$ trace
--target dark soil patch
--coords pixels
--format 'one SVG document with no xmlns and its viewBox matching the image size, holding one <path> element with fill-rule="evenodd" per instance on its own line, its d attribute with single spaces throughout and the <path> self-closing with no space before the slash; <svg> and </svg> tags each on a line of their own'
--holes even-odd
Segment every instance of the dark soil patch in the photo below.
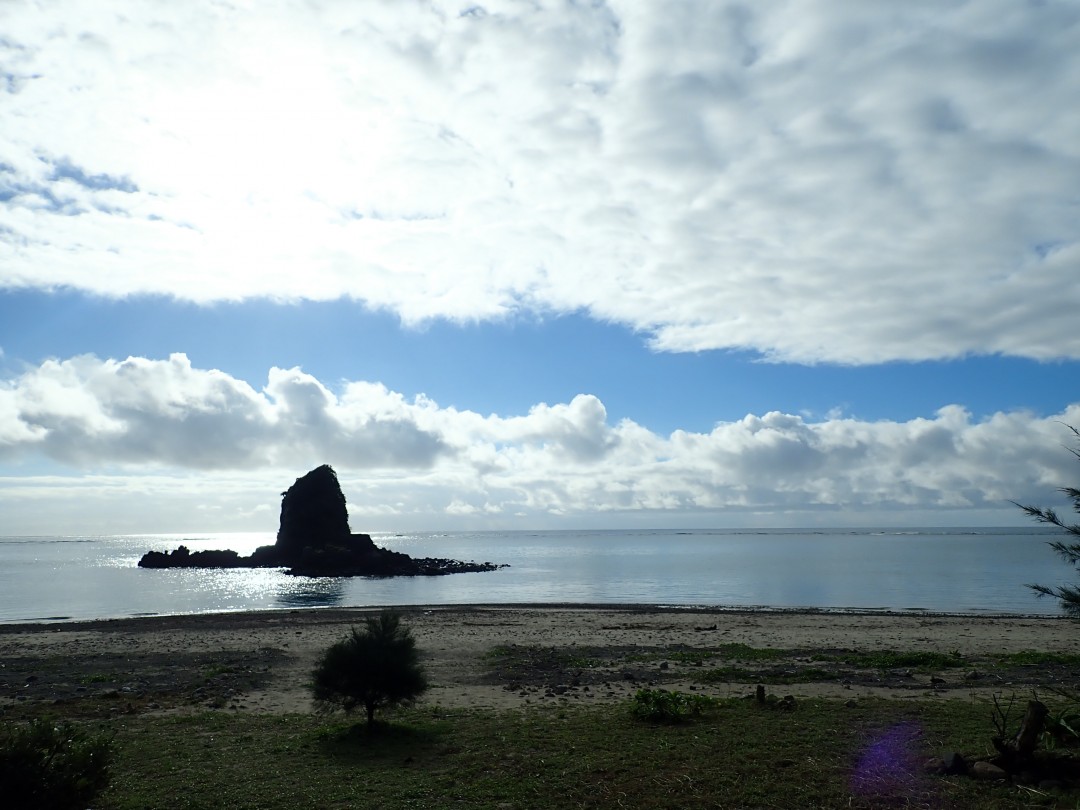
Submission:
<svg viewBox="0 0 1080 810">
<path fill-rule="evenodd" d="M 109 653 L 71 657 L 12 657 L 0 662 L 0 713 L 17 716 L 40 713 L 43 706 L 61 706 L 65 717 L 93 717 L 141 711 L 162 711 L 190 705 L 223 708 L 247 692 L 264 686 L 270 679 L 272 667 L 290 657 L 281 650 L 265 648 L 259 650 L 197 653 L 113 654 Z"/>
<path fill-rule="evenodd" d="M 483 681 L 513 689 L 554 689 L 560 687 L 604 684 L 620 680 L 655 686 L 668 682 L 796 684 L 801 683 L 829 683 L 917 691 L 985 690 L 1080 689 L 1080 672 L 1073 662 L 1018 663 L 1011 657 L 962 658 L 943 655 L 938 666 L 921 665 L 916 657 L 914 666 L 868 666 L 862 661 L 889 660 L 889 654 L 866 655 L 849 650 L 774 650 L 725 645 L 714 647 L 660 646 L 602 646 L 544 647 L 509 645 L 495 648 L 488 654 L 488 670 Z"/>
</svg>

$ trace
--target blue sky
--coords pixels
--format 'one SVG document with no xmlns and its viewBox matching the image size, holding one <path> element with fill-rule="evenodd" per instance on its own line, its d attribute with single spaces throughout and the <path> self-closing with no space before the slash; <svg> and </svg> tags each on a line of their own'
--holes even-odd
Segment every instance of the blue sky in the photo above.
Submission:
<svg viewBox="0 0 1080 810">
<path fill-rule="evenodd" d="M 664 435 L 678 429 L 707 433 L 718 423 L 775 410 L 821 419 L 832 413 L 868 420 L 907 420 L 931 414 L 944 405 L 961 404 L 979 420 L 1002 410 L 1028 409 L 1041 417 L 1059 413 L 1073 401 L 1080 365 L 1075 361 L 1040 362 L 1020 358 L 976 357 L 950 361 L 897 362 L 860 366 L 771 363 L 748 351 L 656 352 L 642 338 L 623 326 L 602 323 L 579 314 L 523 316 L 493 323 L 453 324 L 438 322 L 405 328 L 393 314 L 373 312 L 351 300 L 285 305 L 261 301 L 199 305 L 160 298 L 103 299 L 72 292 L 11 291 L 0 298 L 0 315 L 10 333 L 8 356 L 0 361 L 10 377 L 25 365 L 87 353 L 103 357 L 163 357 L 182 350 L 196 367 L 220 369 L 258 388 L 264 385 L 270 366 L 299 366 L 332 388 L 347 380 L 376 380 L 409 398 L 424 394 L 446 407 L 505 415 L 521 414 L 537 403 L 567 402 L 579 393 L 594 394 L 604 402 L 610 420 L 628 419 Z"/>
<path fill-rule="evenodd" d="M 468 3 L 113 4 L 106 13 L 75 2 L 0 9 L 0 16 L 0 342 L 0 534 L 275 529 L 277 492 L 310 467 L 328 461 L 339 470 L 357 530 L 574 526 L 911 525 L 1022 523 L 1008 499 L 1051 503 L 1076 474 L 1065 423 L 1080 424 L 1080 217 L 1080 127 L 1071 102 L 1080 95 L 1080 10 L 1072 3 L 832 4 Z"/>
</svg>

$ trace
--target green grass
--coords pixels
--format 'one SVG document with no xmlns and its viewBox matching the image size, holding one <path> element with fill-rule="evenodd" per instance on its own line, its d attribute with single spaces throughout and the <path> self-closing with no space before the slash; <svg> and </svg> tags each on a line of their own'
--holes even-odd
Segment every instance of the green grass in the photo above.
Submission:
<svg viewBox="0 0 1080 810">
<path fill-rule="evenodd" d="M 1080 667 L 1080 655 L 1076 654 L 1025 651 L 1000 656 L 999 661 L 1007 665 L 1034 666 L 1060 665 L 1074 667 Z"/>
<path fill-rule="evenodd" d="M 791 655 L 791 651 L 768 648 L 756 648 L 740 643 L 728 643 L 715 648 L 718 655 L 724 658 L 745 661 L 764 661 L 777 660 Z"/>
<path fill-rule="evenodd" d="M 234 666 L 223 664 L 212 664 L 203 668 L 200 674 L 205 680 L 210 680 L 221 675 L 234 673 L 238 671 Z"/>
<path fill-rule="evenodd" d="M 910 668 L 927 671 L 961 667 L 969 664 L 959 653 L 943 653 L 928 651 L 884 651 L 862 652 L 855 651 L 832 654 L 818 654 L 811 657 L 814 661 L 842 663 L 854 667 L 866 669 L 887 669 Z"/>
<path fill-rule="evenodd" d="M 907 729 L 903 754 L 911 764 L 946 750 L 985 755 L 991 731 L 986 704 L 960 701 L 922 703 L 863 700 L 851 708 L 838 701 L 805 700 L 790 712 L 775 712 L 748 700 L 729 699 L 703 703 L 700 715 L 678 724 L 656 724 L 634 718 L 630 702 L 602 707 L 500 713 L 475 711 L 413 710 L 395 715 L 392 724 L 372 734 L 348 724 L 305 715 L 277 716 L 212 713 L 189 717 L 131 717 L 116 721 L 116 760 L 112 784 L 97 806 L 105 810 L 144 808 L 388 808 L 703 808 L 707 807 L 818 808 L 936 807 L 993 809 L 1031 806 L 1014 788 L 964 779 L 931 777 L 912 767 L 901 782 L 878 785 L 884 792 L 854 791 L 851 778 L 865 752 L 892 729 Z"/>
<path fill-rule="evenodd" d="M 82 676 L 78 679 L 79 683 L 86 685 L 100 683 L 108 683 L 115 680 L 115 676 L 107 674 L 93 674 Z"/>
<path fill-rule="evenodd" d="M 631 662 L 669 661 L 675 663 L 699 666 L 712 659 L 736 660 L 745 662 L 774 661 L 792 655 L 791 651 L 767 648 L 755 648 L 742 643 L 730 643 L 704 649 L 665 649 L 628 655 L 625 660 Z"/>
<path fill-rule="evenodd" d="M 707 648 L 698 648 L 662 649 L 650 652 L 634 654 L 626 657 L 626 661 L 656 661 L 665 660 L 680 663 L 696 664 L 716 658 L 746 661 L 768 661 L 780 659 L 792 655 L 792 651 L 772 648 L 755 648 L 742 643 L 729 643 Z"/>
<path fill-rule="evenodd" d="M 631 701 L 631 712 L 636 718 L 657 722 L 681 722 L 697 716 L 715 705 L 717 699 L 698 694 L 690 694 L 662 689 L 653 689 L 647 688 L 638 690 Z"/>
</svg>

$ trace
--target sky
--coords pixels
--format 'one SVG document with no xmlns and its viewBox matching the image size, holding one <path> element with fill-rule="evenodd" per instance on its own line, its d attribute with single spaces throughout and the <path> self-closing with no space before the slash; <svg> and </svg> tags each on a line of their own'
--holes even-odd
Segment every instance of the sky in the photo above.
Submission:
<svg viewBox="0 0 1080 810">
<path fill-rule="evenodd" d="M 308 469 L 329 462 L 339 473 L 355 531 L 587 528 L 1028 525 L 1011 501 L 1056 506 L 1078 472 L 1069 425 L 1080 426 L 1080 8 L 1073 0 L 816 0 L 748 2 L 721 0 L 320 0 L 56 1 L 0 4 L 0 535 L 276 530 L 281 492 Z"/>
</svg>

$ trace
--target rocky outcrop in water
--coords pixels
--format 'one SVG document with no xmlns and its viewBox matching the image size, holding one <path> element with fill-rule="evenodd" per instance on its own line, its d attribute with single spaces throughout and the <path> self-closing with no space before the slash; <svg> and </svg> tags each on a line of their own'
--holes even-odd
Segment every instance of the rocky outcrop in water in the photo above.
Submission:
<svg viewBox="0 0 1080 810">
<path fill-rule="evenodd" d="M 309 576 L 425 576 L 487 571 L 505 567 L 488 562 L 478 563 L 439 558 L 416 558 L 376 546 L 369 535 L 351 532 L 345 498 L 334 470 L 328 465 L 323 465 L 302 476 L 283 494 L 279 529 L 275 545 L 261 547 L 249 556 L 243 557 L 231 549 L 192 552 L 183 545 L 171 552 L 148 551 L 138 563 L 141 568 L 204 568 L 287 567 L 291 574 Z"/>
<path fill-rule="evenodd" d="M 244 561 L 251 558 L 241 558 L 237 551 L 227 550 L 214 550 L 200 551 L 192 553 L 186 546 L 182 545 L 170 552 L 149 551 L 141 558 L 138 566 L 148 568 L 229 568 L 244 567 Z"/>
<path fill-rule="evenodd" d="M 275 548 L 280 558 L 290 565 L 296 563 L 313 550 L 342 549 L 354 546 L 367 552 L 374 547 L 368 535 L 352 535 L 348 520 L 347 504 L 335 473 L 329 465 L 323 465 L 300 477 L 282 496 L 280 522 Z"/>
</svg>

